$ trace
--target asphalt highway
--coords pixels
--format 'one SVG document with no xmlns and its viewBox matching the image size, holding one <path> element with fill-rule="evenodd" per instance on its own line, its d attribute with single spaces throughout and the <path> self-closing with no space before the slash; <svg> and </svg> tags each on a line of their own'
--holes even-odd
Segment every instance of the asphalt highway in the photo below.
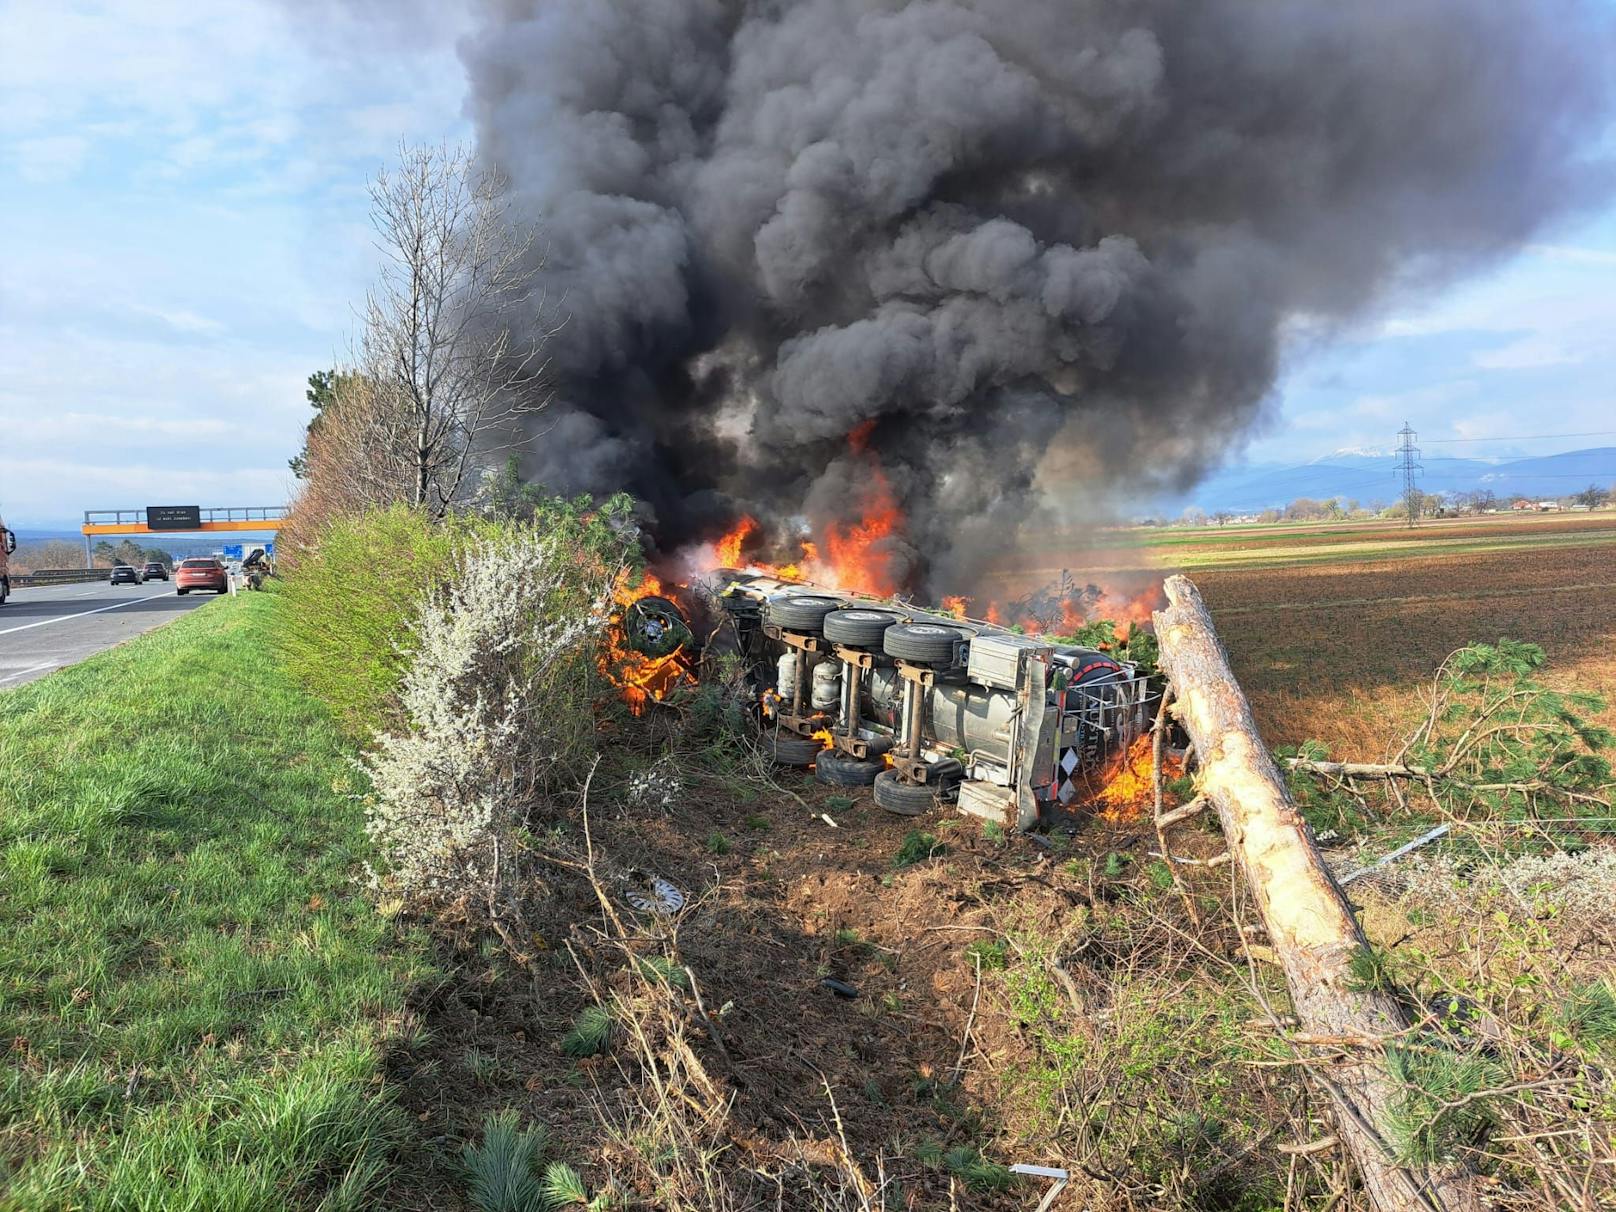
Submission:
<svg viewBox="0 0 1616 1212">
<path fill-rule="evenodd" d="M 175 593 L 172 581 L 152 581 L 137 585 L 111 585 L 104 582 L 15 589 L 0 610 L 0 690 L 16 687 L 159 626 L 207 602 L 214 594 L 195 592 L 182 597 Z"/>
</svg>

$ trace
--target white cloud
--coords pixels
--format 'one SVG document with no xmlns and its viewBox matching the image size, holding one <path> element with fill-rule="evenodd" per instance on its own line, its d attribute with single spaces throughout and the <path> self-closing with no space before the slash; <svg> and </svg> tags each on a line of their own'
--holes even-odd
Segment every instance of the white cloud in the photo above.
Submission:
<svg viewBox="0 0 1616 1212">
<path fill-rule="evenodd" d="M 209 507 L 274 505 L 286 501 L 290 473 L 284 468 L 254 466 L 211 468 L 198 464 L 175 466 L 61 458 L 38 458 L 8 461 L 4 500 L 0 500 L 8 525 L 23 527 L 70 521 L 89 509 L 140 508 L 150 503 L 177 500 Z M 58 487 L 65 482 L 85 487 L 71 504 L 62 501 Z"/>
<path fill-rule="evenodd" d="M 1576 264 L 1607 267 L 1616 266 L 1616 250 L 1593 247 L 1586 247 L 1550 244 L 1532 244 L 1527 246 L 1527 251 L 1551 260 L 1572 262 Z"/>
<path fill-rule="evenodd" d="M 172 417 L 76 412 L 71 411 L 47 415 L 15 417 L 7 422 L 6 437 L 17 442 L 58 443 L 113 443 L 132 437 L 156 437 L 167 439 L 222 438 L 238 432 L 237 427 L 222 418 L 199 417 Z"/>
<path fill-rule="evenodd" d="M 133 304 L 130 309 L 136 314 L 156 319 L 179 333 L 196 334 L 214 334 L 224 331 L 225 326 L 220 322 L 197 314 L 183 308 L 166 309 L 142 304 Z"/>
<path fill-rule="evenodd" d="M 1352 417 L 1378 420 L 1388 424 L 1399 423 L 1411 415 L 1425 412 L 1460 398 L 1475 387 L 1474 380 L 1445 380 L 1395 391 L 1365 394 L 1351 401 L 1346 410 Z M 1329 416 L 1321 416 L 1320 420 L 1329 423 Z"/>
<path fill-rule="evenodd" d="M 38 184 L 66 179 L 78 172 L 91 148 L 90 140 L 81 135 L 63 134 L 36 138 L 19 140 L 13 146 L 19 175 L 29 183 Z"/>
<path fill-rule="evenodd" d="M 0 0 L 0 188 L 8 210 L 0 231 L 0 424 L 7 437 L 0 491 L 6 510 L 58 520 L 93 506 L 139 504 L 164 485 L 190 483 L 213 503 L 285 501 L 295 486 L 283 462 L 298 449 L 308 417 L 304 380 L 343 350 L 376 258 L 365 223 L 365 178 L 394 155 L 400 141 L 460 137 L 463 73 L 454 56 L 450 4 L 422 3 L 411 30 L 394 29 L 391 0 L 375 0 L 371 12 L 318 0 L 245 0 L 201 9 L 182 0 Z"/>
<path fill-rule="evenodd" d="M 1590 348 L 1576 349 L 1558 334 L 1535 333 L 1501 346 L 1477 353 L 1473 358 L 1474 365 L 1481 369 L 1513 370 L 1573 364 L 1584 361 L 1592 352 Z"/>
</svg>

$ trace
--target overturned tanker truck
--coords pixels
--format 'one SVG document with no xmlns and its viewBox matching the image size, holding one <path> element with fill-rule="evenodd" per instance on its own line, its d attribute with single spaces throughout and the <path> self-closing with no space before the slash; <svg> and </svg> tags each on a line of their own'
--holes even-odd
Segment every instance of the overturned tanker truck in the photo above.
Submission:
<svg viewBox="0 0 1616 1212">
<path fill-rule="evenodd" d="M 771 757 L 782 764 L 815 767 L 820 782 L 871 786 L 878 807 L 902 815 L 918 815 L 953 800 L 963 812 L 1029 830 L 1085 798 L 1086 786 L 1151 727 L 1157 692 L 1135 666 L 1092 648 L 1055 645 L 987 623 L 935 614 L 895 600 L 827 590 L 762 574 L 727 570 L 718 574 L 717 600 L 733 642 L 757 691 Z"/>
</svg>

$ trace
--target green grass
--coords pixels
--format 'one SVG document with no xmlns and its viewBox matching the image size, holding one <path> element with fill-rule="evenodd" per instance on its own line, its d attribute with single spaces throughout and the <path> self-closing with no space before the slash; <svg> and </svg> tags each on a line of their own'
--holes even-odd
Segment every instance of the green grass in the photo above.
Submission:
<svg viewBox="0 0 1616 1212">
<path fill-rule="evenodd" d="M 424 943 L 400 936 L 369 906 L 356 880 L 364 842 L 356 772 L 328 713 L 275 666 L 270 640 L 283 599 L 267 593 L 220 601 L 114 650 L 0 697 L 0 1037 L 11 1050 L 0 1073 L 0 1187 L 9 1187 L 7 1208 L 185 1208 L 229 1210 L 363 1207 L 407 1127 L 382 1090 L 379 1049 L 401 1013 L 406 987 L 424 973 Z"/>
<path fill-rule="evenodd" d="M 315 551 L 299 560 L 297 573 L 284 583 L 283 592 L 292 609 L 273 636 L 275 649 L 298 680 L 331 706 L 352 735 L 362 735 L 380 719 L 396 712 L 396 693 L 417 644 L 412 628 L 426 594 L 443 586 L 453 568 L 456 547 L 490 528 L 459 517 L 436 526 L 419 513 L 401 507 L 335 522 L 325 530 Z"/>
<path fill-rule="evenodd" d="M 936 836 L 930 833 L 918 830 L 911 830 L 903 839 L 892 859 L 892 865 L 896 868 L 907 867 L 947 853 L 947 846 L 938 840 Z"/>
<path fill-rule="evenodd" d="M 543 1212 L 548 1203 L 540 1168 L 546 1146 L 546 1133 L 541 1125 L 522 1127 L 516 1111 L 506 1111 L 486 1117 L 482 1142 L 465 1144 L 462 1155 L 472 1206 L 480 1212 Z"/>
<path fill-rule="evenodd" d="M 614 1023 L 611 1012 L 603 1006 L 592 1005 L 584 1008 L 574 1021 L 573 1026 L 563 1038 L 561 1046 L 564 1055 L 575 1058 L 585 1058 L 605 1052 L 609 1046 Z"/>
</svg>

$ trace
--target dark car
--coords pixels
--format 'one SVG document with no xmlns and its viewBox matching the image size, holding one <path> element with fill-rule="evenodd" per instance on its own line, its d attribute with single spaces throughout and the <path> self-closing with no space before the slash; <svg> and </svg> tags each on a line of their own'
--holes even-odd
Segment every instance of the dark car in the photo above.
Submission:
<svg viewBox="0 0 1616 1212">
<path fill-rule="evenodd" d="M 216 559 L 209 557 L 183 559 L 176 568 L 175 579 L 178 595 L 185 595 L 192 589 L 210 589 L 220 594 L 228 592 L 228 575 L 223 565 Z"/>
<path fill-rule="evenodd" d="M 109 580 L 111 584 L 140 584 L 140 577 L 135 568 L 126 564 L 117 564 L 112 567 Z"/>
<path fill-rule="evenodd" d="M 168 580 L 170 575 L 165 565 L 158 561 L 151 561 L 144 564 L 141 573 L 141 582 L 157 579 Z"/>
</svg>

